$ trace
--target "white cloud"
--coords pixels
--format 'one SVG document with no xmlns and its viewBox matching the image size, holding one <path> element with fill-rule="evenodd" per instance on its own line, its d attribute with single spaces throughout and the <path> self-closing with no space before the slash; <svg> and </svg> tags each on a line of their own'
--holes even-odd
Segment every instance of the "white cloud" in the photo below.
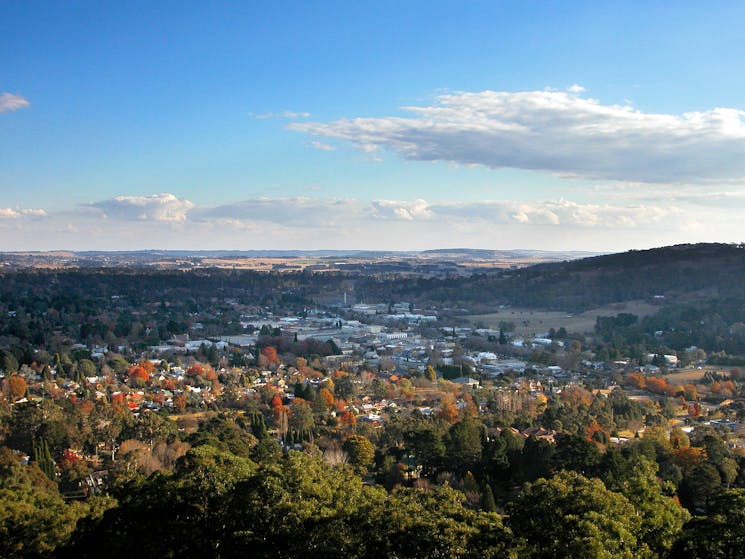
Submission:
<svg viewBox="0 0 745 559">
<path fill-rule="evenodd" d="M 483 91 L 440 95 L 431 106 L 403 108 L 414 116 L 407 117 L 353 118 L 327 122 L 291 123 L 288 128 L 315 136 L 346 140 L 367 153 L 387 148 L 410 160 L 439 161 L 482 165 L 492 168 L 517 168 L 585 178 L 658 183 L 699 183 L 745 179 L 745 111 L 731 108 L 716 108 L 706 111 L 685 113 L 681 115 L 644 113 L 630 106 L 604 105 L 597 100 L 581 97 L 574 92 L 546 91 L 509 92 Z"/>
<path fill-rule="evenodd" d="M 373 201 L 374 217 L 386 219 L 417 220 L 437 220 L 441 223 L 450 219 L 473 221 L 478 220 L 487 223 L 505 225 L 547 225 L 605 229 L 646 227 L 660 222 L 679 213 L 679 209 L 660 206 L 642 205 L 617 206 L 592 204 L 583 204 L 568 200 L 546 201 L 507 201 L 445 202 L 429 203 L 421 199 L 409 202 L 401 201 Z"/>
<path fill-rule="evenodd" d="M 226 220 L 225 223 L 252 222 L 272 222 L 288 227 L 336 227 L 340 221 L 347 221 L 357 218 L 362 208 L 359 202 L 349 199 L 329 199 L 305 197 L 283 198 L 274 198 L 260 197 L 230 204 L 212 207 L 205 207 L 193 211 L 189 216 L 195 220 L 206 222 L 219 219 Z"/>
<path fill-rule="evenodd" d="M 309 142 L 309 145 L 314 148 L 317 149 L 324 151 L 335 151 L 336 149 L 335 147 L 329 144 L 322 142 L 314 140 L 314 141 Z"/>
<path fill-rule="evenodd" d="M 409 250 L 458 246 L 489 248 L 532 248 L 536 249 L 621 250 L 685 242 L 742 240 L 742 211 L 737 203 L 710 207 L 686 201 L 679 203 L 649 200 L 643 203 L 622 199 L 611 202 L 591 203 L 567 199 L 549 200 L 509 200 L 457 201 L 336 199 L 328 197 L 254 198 L 217 206 L 198 206 L 168 193 L 149 196 L 122 196 L 55 212 L 34 209 L 0 208 L 0 250 L 44 250 L 61 249 L 84 250 L 183 249 L 315 249 L 321 248 Z"/>
<path fill-rule="evenodd" d="M 270 112 L 257 114 L 253 113 L 249 113 L 249 116 L 254 119 L 261 120 L 269 119 L 274 118 L 293 119 L 304 118 L 308 118 L 312 115 L 307 112 L 300 112 L 284 110 L 277 112 Z"/>
<path fill-rule="evenodd" d="M 30 106 L 30 102 L 24 97 L 6 92 L 1 94 L 0 95 L 0 113 L 14 111 Z"/>
<path fill-rule="evenodd" d="M 88 206 L 98 209 L 107 217 L 128 221 L 151 221 L 175 223 L 185 222 L 188 211 L 194 207 L 193 203 L 185 199 L 180 199 L 172 194 L 165 193 L 143 196 L 121 196 L 93 203 Z"/>
<path fill-rule="evenodd" d="M 308 118 L 312 115 L 308 112 L 299 111 L 301 112 L 289 111 L 285 110 L 280 112 L 279 115 L 283 118 L 291 119 L 300 118 Z"/>
<path fill-rule="evenodd" d="M 0 218 L 11 219 L 17 219 L 25 217 L 37 218 L 44 217 L 48 215 L 46 211 L 42 209 L 22 209 L 4 208 L 0 208 Z"/>
<path fill-rule="evenodd" d="M 586 88 L 580 85 L 575 83 L 576 84 L 573 84 L 568 88 L 567 89 L 569 92 L 577 94 L 582 93 L 586 91 Z"/>
<path fill-rule="evenodd" d="M 412 201 L 403 201 L 377 200 L 371 202 L 374 210 L 373 217 L 384 219 L 402 219 L 411 221 L 422 219 L 429 219 L 433 217 L 433 213 L 429 210 L 429 204 L 424 200 L 419 199 Z"/>
</svg>

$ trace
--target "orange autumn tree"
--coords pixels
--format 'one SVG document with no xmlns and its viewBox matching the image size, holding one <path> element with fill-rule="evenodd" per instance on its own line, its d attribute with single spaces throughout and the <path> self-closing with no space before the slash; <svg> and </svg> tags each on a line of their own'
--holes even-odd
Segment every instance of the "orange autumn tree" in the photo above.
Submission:
<svg viewBox="0 0 745 559">
<path fill-rule="evenodd" d="M 173 405 L 177 412 L 183 413 L 185 409 L 187 404 L 187 400 L 185 392 L 180 392 L 182 393 L 176 394 L 173 398 Z"/>
<path fill-rule="evenodd" d="M 282 399 L 279 394 L 275 394 L 271 401 L 272 412 L 275 426 L 282 439 L 286 438 L 289 428 L 289 417 L 290 411 L 288 407 L 283 404 Z"/>
<path fill-rule="evenodd" d="M 625 378 L 627 384 L 634 388 L 640 389 L 645 387 L 646 383 L 645 377 L 640 373 L 632 373 L 627 374 Z"/>
<path fill-rule="evenodd" d="M 656 377 L 650 377 L 646 379 L 646 388 L 650 391 L 659 394 L 674 396 L 677 390 L 674 386 L 670 386 L 664 378 Z"/>
<path fill-rule="evenodd" d="M 155 371 L 155 366 L 151 361 L 147 359 L 143 359 L 137 364 L 141 367 L 149 374 L 147 375 L 153 375 Z"/>
<path fill-rule="evenodd" d="M 335 399 L 334 400 L 334 396 L 329 389 L 324 387 L 319 390 L 318 395 L 325 409 L 328 410 L 333 408 Z"/>
<path fill-rule="evenodd" d="M 609 441 L 610 436 L 604 428 L 597 421 L 593 421 L 585 427 L 586 439 L 590 441 L 606 444 L 606 441 Z"/>
<path fill-rule="evenodd" d="M 280 365 L 280 360 L 278 356 L 276 348 L 272 346 L 267 346 L 261 350 L 261 353 L 266 359 L 269 365 Z"/>
<path fill-rule="evenodd" d="M 583 387 L 576 386 L 572 386 L 565 389 L 560 393 L 559 397 L 561 401 L 571 406 L 576 407 L 582 405 L 590 405 L 592 401 L 593 397 L 592 393 Z"/>
<path fill-rule="evenodd" d="M 199 376 L 204 378 L 204 366 L 200 364 L 195 364 L 191 366 L 186 370 L 186 375 L 191 377 L 195 377 Z"/>
<path fill-rule="evenodd" d="M 112 407 L 119 408 L 124 408 L 126 405 L 126 396 L 124 392 L 119 392 L 111 395 L 111 403 Z"/>
<path fill-rule="evenodd" d="M 705 448 L 693 447 L 685 447 L 673 450 L 673 458 L 674 462 L 681 470 L 684 476 L 691 471 L 695 466 L 702 463 L 707 460 L 707 454 Z"/>
<path fill-rule="evenodd" d="M 136 386 L 140 386 L 146 384 L 150 379 L 150 375 L 144 367 L 137 365 L 129 368 L 127 372 L 130 385 Z"/>
<path fill-rule="evenodd" d="M 270 404 L 272 408 L 275 408 L 284 404 L 283 403 L 281 396 L 279 394 L 275 393 L 272 398 Z"/>
<path fill-rule="evenodd" d="M 21 398 L 26 394 L 27 388 L 27 384 L 24 378 L 19 376 L 12 376 L 7 379 L 8 395 L 13 400 L 17 400 Z"/>
<path fill-rule="evenodd" d="M 342 425 L 348 426 L 353 428 L 356 426 L 357 420 L 355 414 L 349 410 L 345 410 L 340 414 L 339 419 Z"/>
<path fill-rule="evenodd" d="M 440 408 L 437 413 L 437 416 L 442 419 L 451 424 L 457 423 L 459 411 L 455 403 L 454 397 L 450 394 L 445 394 L 440 402 Z"/>
</svg>

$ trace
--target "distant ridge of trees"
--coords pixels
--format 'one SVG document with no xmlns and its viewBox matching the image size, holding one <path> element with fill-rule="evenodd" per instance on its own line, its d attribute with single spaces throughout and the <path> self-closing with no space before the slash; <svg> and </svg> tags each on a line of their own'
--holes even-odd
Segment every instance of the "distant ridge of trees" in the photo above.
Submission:
<svg viewBox="0 0 745 559">
<path fill-rule="evenodd" d="M 705 298 L 716 297 L 745 299 L 745 247 L 741 244 L 702 243 L 679 245 L 593 257 L 565 262 L 540 264 L 524 268 L 487 274 L 477 274 L 467 278 L 430 279 L 420 278 L 405 280 L 360 278 L 358 289 L 369 300 L 407 300 L 438 303 L 447 306 L 467 306 L 475 304 L 485 307 L 502 304 L 574 312 L 579 312 L 598 306 L 659 296 Z"/>
</svg>

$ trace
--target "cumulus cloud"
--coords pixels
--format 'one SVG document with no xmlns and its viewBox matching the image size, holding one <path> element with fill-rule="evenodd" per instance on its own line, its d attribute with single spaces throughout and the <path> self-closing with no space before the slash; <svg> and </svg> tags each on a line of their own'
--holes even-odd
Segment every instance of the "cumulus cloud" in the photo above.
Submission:
<svg viewBox="0 0 745 559">
<path fill-rule="evenodd" d="M 25 217 L 38 218 L 45 217 L 48 215 L 46 211 L 42 209 L 28 209 L 0 208 L 0 219 L 17 219 Z"/>
<path fill-rule="evenodd" d="M 193 203 L 185 199 L 179 199 L 174 194 L 165 193 L 143 196 L 119 196 L 90 204 L 89 206 L 102 212 L 105 217 L 129 221 L 151 221 L 175 223 L 185 222 L 188 211 L 194 207 Z"/>
<path fill-rule="evenodd" d="M 660 183 L 731 181 L 745 178 L 745 111 L 732 108 L 715 108 L 707 111 L 672 114 L 644 113 L 630 106 L 608 105 L 579 95 L 581 87 L 575 84 L 566 91 L 499 92 L 495 91 L 465 92 L 438 96 L 432 105 L 402 107 L 413 116 L 399 116 L 343 119 L 330 122 L 295 122 L 287 127 L 315 136 L 347 140 L 365 152 L 391 150 L 410 160 L 437 161 L 482 165 L 492 168 L 517 168 L 585 178 Z"/>
<path fill-rule="evenodd" d="M 9 93 L 8 92 L 0 94 L 0 113 L 15 111 L 30 106 L 30 102 L 22 96 Z"/>
<path fill-rule="evenodd" d="M 385 219 L 402 219 L 410 221 L 424 219 L 429 219 L 434 217 L 429 205 L 425 200 L 419 199 L 412 201 L 402 201 L 380 200 L 372 201 L 373 211 L 374 217 Z"/>
<path fill-rule="evenodd" d="M 680 212 L 674 208 L 648 205 L 634 206 L 621 206 L 590 204 L 584 204 L 562 199 L 554 201 L 480 201 L 476 203 L 452 202 L 440 202 L 431 204 L 423 200 L 416 200 L 412 202 L 398 201 L 373 201 L 374 217 L 386 219 L 417 220 L 446 220 L 450 219 L 477 220 L 499 225 L 547 225 L 579 227 L 616 228 L 633 228 L 655 224 Z"/>
<path fill-rule="evenodd" d="M 507 200 L 457 201 L 339 199 L 330 197 L 254 198 L 216 206 L 198 206 L 169 193 L 149 196 L 122 196 L 51 213 L 36 209 L 0 208 L 1 250 L 45 250 L 56 249 L 99 250 L 130 250 L 146 248 L 197 249 L 227 249 L 270 248 L 303 249 L 324 248 L 409 250 L 455 246 L 511 248 L 609 250 L 698 241 L 738 241 L 741 237 L 742 212 L 736 203 L 726 207 L 708 207 L 698 204 L 615 201 L 596 203 L 565 199 L 551 200 Z M 173 226 L 187 220 L 190 227 Z M 147 227 L 132 225 L 147 220 Z"/>
</svg>

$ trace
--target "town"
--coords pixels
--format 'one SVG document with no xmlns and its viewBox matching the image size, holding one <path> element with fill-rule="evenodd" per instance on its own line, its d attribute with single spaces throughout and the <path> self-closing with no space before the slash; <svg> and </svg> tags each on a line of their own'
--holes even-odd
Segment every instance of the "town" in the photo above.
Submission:
<svg viewBox="0 0 745 559">
<path fill-rule="evenodd" d="M 109 510 L 99 522 L 102 530 L 126 511 L 128 500 L 165 474 L 172 480 L 239 459 L 259 465 L 289 460 L 317 460 L 334 477 L 343 469 L 367 486 L 383 490 L 390 500 L 411 491 L 456 490 L 469 514 L 497 513 L 516 518 L 521 485 L 567 471 L 603 480 L 609 489 L 623 492 L 608 460 L 619 460 L 653 486 L 654 502 L 668 514 L 667 539 L 636 542 L 662 557 L 675 546 L 691 545 L 683 526 L 688 517 L 717 510 L 717 498 L 745 481 L 745 404 L 740 363 L 735 356 L 690 345 L 676 349 L 664 344 L 666 331 L 653 329 L 641 345 L 634 325 L 658 328 L 653 318 L 670 307 L 662 294 L 593 311 L 594 325 L 584 313 L 546 312 L 502 304 L 491 314 L 473 314 L 469 308 L 420 297 L 415 301 L 363 300 L 352 276 L 283 272 L 226 279 L 225 273 L 88 271 L 7 272 L 2 299 L 4 349 L 0 349 L 4 467 L 28 468 L 53 484 L 69 538 L 79 520 L 94 513 L 68 514 L 72 503 Z M 496 548 L 515 551 L 527 545 L 514 525 Z M 73 538 L 59 550 L 80 553 Z"/>
</svg>

